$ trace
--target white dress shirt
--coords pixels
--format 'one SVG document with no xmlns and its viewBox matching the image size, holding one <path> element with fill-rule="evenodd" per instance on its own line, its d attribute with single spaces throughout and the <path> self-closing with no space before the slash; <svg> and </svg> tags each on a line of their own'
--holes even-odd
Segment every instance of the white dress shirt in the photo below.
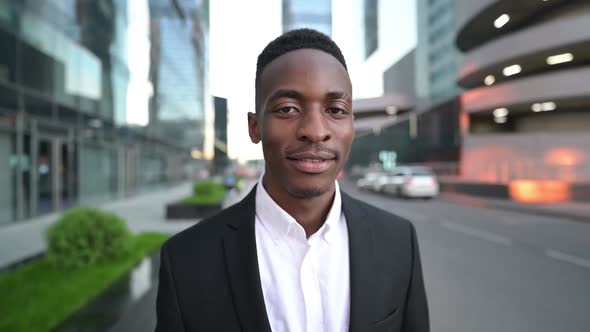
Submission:
<svg viewBox="0 0 590 332">
<path fill-rule="evenodd" d="M 322 331 L 333 332 L 348 331 L 350 308 L 350 288 L 348 231 L 345 218 L 342 212 L 340 191 L 337 181 L 334 201 L 325 222 L 317 232 L 307 238 L 303 227 L 272 199 L 259 181 L 256 193 L 256 214 L 255 229 L 258 261 L 264 300 L 272 332 L 318 332 Z"/>
</svg>

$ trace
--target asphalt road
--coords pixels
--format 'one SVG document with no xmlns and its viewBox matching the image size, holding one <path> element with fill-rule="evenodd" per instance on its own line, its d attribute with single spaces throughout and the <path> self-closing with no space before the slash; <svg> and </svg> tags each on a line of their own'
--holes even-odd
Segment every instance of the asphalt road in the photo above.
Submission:
<svg viewBox="0 0 590 332">
<path fill-rule="evenodd" d="M 357 190 L 353 185 L 344 183 L 342 188 L 353 196 L 412 221 L 417 230 L 422 259 L 427 294 L 430 307 L 432 332 L 481 332 L 514 331 L 523 332 L 590 331 L 590 223 L 576 222 L 557 218 L 491 209 L 448 202 L 441 199 L 430 201 L 408 201 Z"/>
</svg>

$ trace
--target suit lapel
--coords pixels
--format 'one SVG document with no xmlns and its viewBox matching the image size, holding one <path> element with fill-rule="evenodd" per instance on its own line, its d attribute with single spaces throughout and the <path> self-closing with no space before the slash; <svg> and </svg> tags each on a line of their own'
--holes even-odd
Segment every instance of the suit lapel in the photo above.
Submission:
<svg viewBox="0 0 590 332">
<path fill-rule="evenodd" d="M 379 285 L 371 277 L 375 269 L 375 259 L 374 238 L 372 224 L 365 219 L 368 217 L 363 209 L 349 196 L 342 192 L 342 208 L 346 218 L 349 236 L 350 283 L 350 332 L 363 331 L 372 323 L 373 306 L 376 296 L 379 296 Z"/>
<path fill-rule="evenodd" d="M 255 198 L 256 186 L 240 204 L 239 212 L 228 218 L 228 225 L 229 229 L 224 238 L 224 249 L 229 281 L 238 317 L 244 331 L 251 332 L 271 332 L 270 326 L 267 316 L 261 285 L 257 256 L 255 236 Z"/>
</svg>

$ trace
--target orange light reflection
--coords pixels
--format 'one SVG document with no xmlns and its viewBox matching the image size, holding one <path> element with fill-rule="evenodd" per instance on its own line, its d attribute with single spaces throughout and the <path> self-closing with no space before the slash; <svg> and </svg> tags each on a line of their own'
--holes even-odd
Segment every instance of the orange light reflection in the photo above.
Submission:
<svg viewBox="0 0 590 332">
<path fill-rule="evenodd" d="M 564 181 L 554 180 L 514 180 L 509 183 L 509 193 L 512 200 L 524 203 L 554 203 L 568 201 L 570 198 L 570 187 L 568 183 Z"/>
</svg>

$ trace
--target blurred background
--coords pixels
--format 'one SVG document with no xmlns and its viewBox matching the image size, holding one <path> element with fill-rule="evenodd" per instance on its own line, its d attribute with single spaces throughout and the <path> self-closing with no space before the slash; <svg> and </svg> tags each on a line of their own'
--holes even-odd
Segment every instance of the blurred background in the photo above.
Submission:
<svg viewBox="0 0 590 332">
<path fill-rule="evenodd" d="M 196 223 L 202 216 L 172 212 L 171 203 L 227 206 L 240 200 L 255 183 L 264 166 L 261 147 L 249 142 L 246 113 L 254 111 L 254 79 L 257 56 L 268 42 L 290 29 L 309 27 L 330 35 L 343 50 L 353 85 L 356 138 L 347 165 L 339 177 L 342 188 L 356 197 L 414 221 L 420 242 L 433 331 L 589 331 L 590 323 L 590 0 L 581 0 L 141 0 L 0 0 L 0 210 L 0 289 L 28 283 L 11 276 L 43 257 L 50 244 L 45 231 L 68 209 L 87 205 L 121 215 L 131 233 L 159 232 L 168 236 Z M 125 274 L 119 287 L 103 285 L 60 315 L 40 330 L 97 331 L 109 330 L 138 331 L 153 329 L 157 258 L 148 259 Z M 6 317 L 28 310 L 32 301 L 10 302 L 25 295 L 15 293 L 13 300 L 0 301 L 0 312 Z M 0 320 L 0 330 L 18 331 L 12 323 Z"/>
</svg>

